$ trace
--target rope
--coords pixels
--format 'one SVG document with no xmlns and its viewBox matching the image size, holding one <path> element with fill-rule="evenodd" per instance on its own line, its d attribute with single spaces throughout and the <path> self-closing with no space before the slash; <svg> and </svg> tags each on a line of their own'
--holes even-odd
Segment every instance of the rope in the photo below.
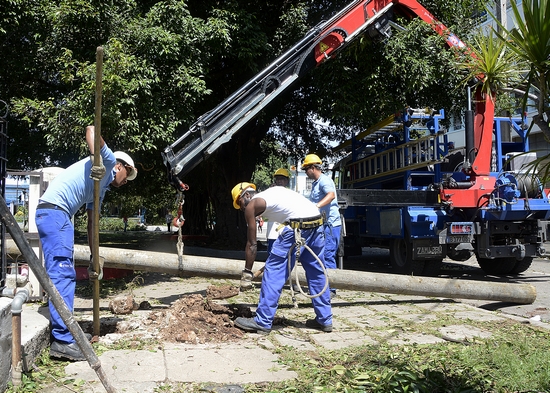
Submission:
<svg viewBox="0 0 550 393">
<path fill-rule="evenodd" d="M 173 220 L 173 224 L 178 227 L 178 240 L 176 245 L 178 257 L 178 270 L 181 272 L 183 269 L 183 250 L 184 246 L 182 232 L 182 228 L 185 221 L 182 213 L 182 209 L 184 202 L 184 196 L 182 192 L 177 192 L 177 196 L 176 203 L 178 204 L 178 208 L 177 217 Z"/>
<path fill-rule="evenodd" d="M 295 271 L 295 282 L 301 294 L 310 299 L 318 297 L 325 293 L 329 286 L 328 274 L 323 262 L 319 258 L 306 243 L 305 239 L 301 235 L 301 230 L 298 228 L 294 229 L 295 237 L 295 243 L 289 250 L 287 259 L 289 274 L 290 290 L 293 303 L 296 309 L 298 306 L 292 283 L 292 272 Z M 321 267 L 325 278 L 325 284 L 322 290 L 318 294 L 312 295 L 305 293 L 300 285 L 298 273 L 297 269 L 291 267 L 291 254 L 294 249 L 296 249 L 295 256 L 296 254 L 296 265 L 298 264 L 301 253 L 301 247 L 303 247 L 309 251 L 315 258 Z"/>
</svg>

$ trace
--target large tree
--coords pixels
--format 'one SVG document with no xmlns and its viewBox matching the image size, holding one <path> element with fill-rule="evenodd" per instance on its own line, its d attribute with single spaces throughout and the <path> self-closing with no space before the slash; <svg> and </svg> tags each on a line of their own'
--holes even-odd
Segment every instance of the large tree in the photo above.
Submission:
<svg viewBox="0 0 550 393">
<path fill-rule="evenodd" d="M 285 1 L 153 1 L 139 2 L 120 0 L 107 3 L 87 0 L 11 0 L 0 5 L 0 44 L 7 55 L 0 70 L 0 98 L 11 102 L 10 129 L 10 167 L 21 169 L 53 165 L 66 166 L 84 154 L 83 131 L 85 125 L 93 122 L 94 106 L 95 48 L 100 45 L 105 48 L 103 115 L 103 135 L 112 148 L 126 150 L 136 158 L 140 172 L 137 180 L 122 193 L 111 193 L 110 200 L 131 210 L 143 205 L 154 211 L 174 202 L 174 193 L 168 185 L 160 151 L 180 136 L 202 114 L 210 110 L 302 37 L 307 30 L 340 9 L 347 1 L 321 1 L 311 4 L 293 0 Z M 300 158 L 310 151 L 329 152 L 330 142 L 343 140 L 356 130 L 366 127 L 406 105 L 453 108 L 462 95 L 451 88 L 458 78 L 450 64 L 451 53 L 445 50 L 443 42 L 427 25 L 414 20 L 398 19 L 405 31 L 394 30 L 393 36 L 381 43 L 362 38 L 338 57 L 307 75 L 244 127 L 227 143 L 182 180 L 190 185 L 184 205 L 185 231 L 194 234 L 206 233 L 208 207 L 212 205 L 216 216 L 216 236 L 221 243 L 235 245 L 244 239 L 244 221 L 231 206 L 229 193 L 234 184 L 250 179 L 259 160 L 264 160 L 260 144 L 270 131 L 279 142 L 281 154 Z M 423 4 L 454 32 L 463 37 L 470 27 L 470 15 L 479 8 L 476 1 L 449 2 L 432 0 Z"/>
</svg>

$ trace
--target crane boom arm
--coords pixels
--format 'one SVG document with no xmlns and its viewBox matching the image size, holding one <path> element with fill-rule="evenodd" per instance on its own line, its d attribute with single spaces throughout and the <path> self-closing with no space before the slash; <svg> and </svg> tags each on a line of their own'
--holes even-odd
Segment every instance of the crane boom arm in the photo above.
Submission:
<svg viewBox="0 0 550 393">
<path fill-rule="evenodd" d="M 431 25 L 436 32 L 442 35 L 447 34 L 447 28 L 435 19 L 426 9 L 415 0 L 355 0 L 327 21 L 322 22 L 313 28 L 298 42 L 217 106 L 197 119 L 185 133 L 161 153 L 168 170 L 169 181 L 177 189 L 183 187 L 180 179 L 230 139 L 242 127 L 281 93 L 290 87 L 300 76 L 329 59 L 358 37 L 367 34 L 372 37 L 388 36 L 390 32 L 390 21 L 394 13 L 419 17 Z M 452 47 L 464 47 L 464 43 L 450 33 L 447 37 L 447 44 Z"/>
</svg>

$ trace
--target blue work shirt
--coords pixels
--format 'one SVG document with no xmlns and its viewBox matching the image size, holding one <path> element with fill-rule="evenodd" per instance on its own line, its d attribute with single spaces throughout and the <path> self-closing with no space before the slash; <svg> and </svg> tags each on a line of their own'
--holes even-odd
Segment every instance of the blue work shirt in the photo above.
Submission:
<svg viewBox="0 0 550 393">
<path fill-rule="evenodd" d="M 312 183 L 312 188 L 309 199 L 316 204 L 323 199 L 329 192 L 334 192 L 335 196 L 331 203 L 320 208 L 321 213 L 325 215 L 327 222 L 330 226 L 341 226 L 341 221 L 337 198 L 335 185 L 331 178 L 324 174 L 321 174 L 319 178 Z"/>
<path fill-rule="evenodd" d="M 64 210 L 72 217 L 85 203 L 87 209 L 92 210 L 94 197 L 94 180 L 90 178 L 92 161 L 88 156 L 70 166 L 53 179 L 47 188 L 45 192 L 40 198 L 40 202 L 47 202 L 58 206 Z M 99 150 L 106 170 L 106 174 L 100 182 L 100 204 L 115 175 L 114 170 L 116 159 L 113 153 L 106 144 Z"/>
</svg>

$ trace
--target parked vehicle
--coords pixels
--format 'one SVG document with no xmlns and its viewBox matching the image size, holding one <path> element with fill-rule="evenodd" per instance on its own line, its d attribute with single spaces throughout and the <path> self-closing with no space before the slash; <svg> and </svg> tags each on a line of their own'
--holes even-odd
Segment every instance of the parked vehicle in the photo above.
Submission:
<svg viewBox="0 0 550 393">
<path fill-rule="evenodd" d="M 344 251 L 349 255 L 360 252 L 362 246 L 389 248 L 392 267 L 395 272 L 419 275 L 437 275 L 444 257 L 463 262 L 475 254 L 480 267 L 488 274 L 500 275 L 517 274 L 528 269 L 534 257 L 546 255 L 543 243 L 546 239 L 550 209 L 547 192 L 527 164 L 536 158 L 535 153 L 530 152 L 526 129 L 522 118 L 495 117 L 492 133 L 483 136 L 480 144 L 462 149 L 450 149 L 447 135 L 440 126 L 445 111 L 419 110 L 408 109 L 370 128 L 337 148 L 349 150 L 349 154 L 333 168 L 338 197 L 345 221 Z M 502 142 L 502 129 L 510 129 L 518 135 L 520 142 Z M 474 134 L 471 126 L 466 132 Z M 466 136 L 466 141 L 476 140 Z"/>
</svg>

